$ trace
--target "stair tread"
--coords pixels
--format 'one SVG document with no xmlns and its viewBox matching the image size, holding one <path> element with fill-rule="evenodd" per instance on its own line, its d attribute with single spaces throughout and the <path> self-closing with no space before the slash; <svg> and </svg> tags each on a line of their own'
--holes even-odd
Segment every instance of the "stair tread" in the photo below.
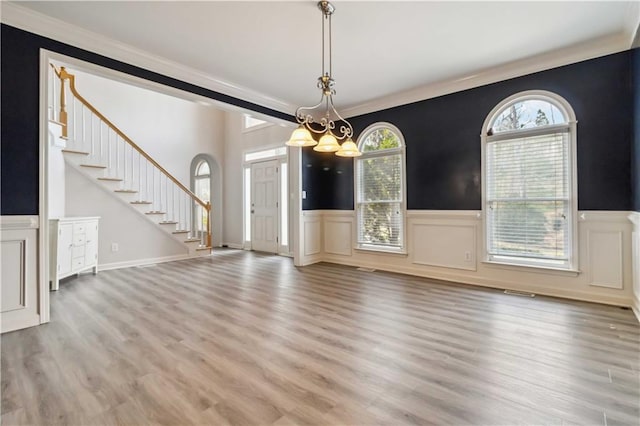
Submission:
<svg viewBox="0 0 640 426">
<path fill-rule="evenodd" d="M 178 230 L 171 232 L 174 234 L 182 234 L 187 233 L 190 231 L 186 230 Z"/>
<path fill-rule="evenodd" d="M 161 214 L 166 214 L 165 212 L 157 211 L 149 211 L 147 212 L 144 213 L 148 215 Z"/>
<path fill-rule="evenodd" d="M 185 242 L 199 242 L 202 240 L 199 238 L 188 238 L 190 239 L 186 239 Z"/>
<path fill-rule="evenodd" d="M 85 155 L 89 155 L 90 153 L 88 152 L 76 150 L 68 149 L 62 149 L 61 152 L 65 153 L 74 154 Z"/>
<path fill-rule="evenodd" d="M 140 204 L 149 205 L 153 203 L 150 201 L 133 201 L 129 203 L 134 204 Z"/>
<path fill-rule="evenodd" d="M 118 189 L 113 192 L 124 193 L 135 193 L 139 192 L 137 190 L 123 189 Z"/>
<path fill-rule="evenodd" d="M 107 166 L 95 164 L 82 164 L 79 166 L 83 167 L 94 168 L 106 169 L 107 167 Z"/>
<path fill-rule="evenodd" d="M 179 222 L 175 221 L 163 221 L 159 222 L 159 224 L 176 224 Z"/>
<path fill-rule="evenodd" d="M 121 178 L 103 177 L 99 177 L 96 179 L 100 180 L 109 181 L 123 181 L 123 179 Z"/>
<path fill-rule="evenodd" d="M 213 248 L 210 246 L 202 246 L 204 247 L 200 247 L 196 248 L 197 251 L 206 250 L 210 250 Z"/>
</svg>

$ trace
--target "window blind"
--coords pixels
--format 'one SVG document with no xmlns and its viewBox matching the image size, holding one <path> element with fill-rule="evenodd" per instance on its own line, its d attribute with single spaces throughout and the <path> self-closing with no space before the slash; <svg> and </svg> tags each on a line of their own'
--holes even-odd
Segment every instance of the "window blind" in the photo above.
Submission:
<svg viewBox="0 0 640 426">
<path fill-rule="evenodd" d="M 389 155 L 358 159 L 358 213 L 359 217 L 358 238 L 358 243 L 401 247 L 403 243 L 402 239 L 403 233 L 402 194 L 402 154 L 393 154 Z"/>
<path fill-rule="evenodd" d="M 570 188 L 569 183 L 569 157 L 568 153 L 569 135 L 566 131 L 554 133 L 487 142 L 486 153 L 487 251 L 490 257 L 506 256 L 523 258 L 551 263 L 563 263 L 569 261 Z"/>
</svg>

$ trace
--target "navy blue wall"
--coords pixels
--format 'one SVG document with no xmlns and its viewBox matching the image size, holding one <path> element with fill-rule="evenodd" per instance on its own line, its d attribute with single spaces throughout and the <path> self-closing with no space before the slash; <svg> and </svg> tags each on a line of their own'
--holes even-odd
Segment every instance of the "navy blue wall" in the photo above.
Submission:
<svg viewBox="0 0 640 426">
<path fill-rule="evenodd" d="M 482 125 L 489 112 L 504 98 L 521 91 L 538 89 L 554 92 L 565 98 L 573 107 L 578 119 L 578 206 L 580 210 L 631 210 L 631 182 L 632 116 L 629 112 L 633 104 L 631 76 L 632 51 L 620 53 L 553 69 L 435 98 L 356 117 L 350 120 L 357 134 L 373 122 L 386 121 L 398 127 L 405 137 L 407 158 L 407 204 L 409 209 L 462 210 L 481 210 L 481 153 L 480 134 Z M 353 209 L 353 163 L 340 163 L 341 174 L 337 175 L 338 167 L 332 167 L 334 157 L 304 149 L 303 164 L 312 165 L 303 170 L 303 185 L 309 196 L 303 203 L 303 209 Z M 323 182 L 320 190 L 315 190 L 317 182 Z"/>
<path fill-rule="evenodd" d="M 633 115 L 634 129 L 634 146 L 632 160 L 632 174 L 633 208 L 634 210 L 640 212 L 640 47 L 633 50 L 633 66 L 632 70 L 634 94 L 634 111 Z"/>
<path fill-rule="evenodd" d="M 0 215 L 38 215 L 39 141 L 39 77 L 40 49 L 42 48 L 106 67 L 148 80 L 194 93 L 244 108 L 287 120 L 294 120 L 289 115 L 171 78 L 62 43 L 11 27 L 3 24 L 1 30 L 0 58 L 1 62 L 1 107 L 0 192 Z"/>
</svg>

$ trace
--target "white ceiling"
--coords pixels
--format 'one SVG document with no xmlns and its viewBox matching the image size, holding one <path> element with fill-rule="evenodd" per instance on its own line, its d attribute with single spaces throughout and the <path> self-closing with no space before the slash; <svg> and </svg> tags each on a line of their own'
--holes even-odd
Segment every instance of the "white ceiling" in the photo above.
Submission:
<svg viewBox="0 0 640 426">
<path fill-rule="evenodd" d="M 377 2 L 335 1 L 336 12 L 333 17 L 334 70 L 337 92 L 335 100 L 339 108 L 354 107 L 387 98 L 453 81 L 463 81 L 498 68 L 504 68 L 529 58 L 529 70 L 544 69 L 543 59 L 555 53 L 556 62 L 562 63 L 563 56 L 587 59 L 593 45 L 614 51 L 629 48 L 640 18 L 640 7 L 638 1 L 542 2 Z M 308 105 L 316 102 L 320 94 L 315 85 L 320 72 L 321 14 L 314 1 L 294 2 L 209 2 L 44 1 L 40 2 L 19 2 L 19 6 L 25 7 L 175 63 L 185 66 L 247 93 L 246 99 L 253 100 L 251 93 L 259 94 L 287 112 L 296 105 Z"/>
</svg>

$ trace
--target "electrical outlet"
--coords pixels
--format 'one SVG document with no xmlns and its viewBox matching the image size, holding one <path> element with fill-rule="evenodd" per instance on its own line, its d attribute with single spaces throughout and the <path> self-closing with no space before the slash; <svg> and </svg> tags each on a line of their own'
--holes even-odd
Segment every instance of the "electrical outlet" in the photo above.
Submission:
<svg viewBox="0 0 640 426">
<path fill-rule="evenodd" d="M 471 252 L 470 251 L 466 251 L 465 254 L 465 261 L 470 262 L 471 262 L 472 258 L 471 256 Z"/>
<path fill-rule="evenodd" d="M 118 243 L 112 243 L 111 246 L 111 251 L 113 252 L 117 252 L 119 251 L 119 247 Z"/>
</svg>

